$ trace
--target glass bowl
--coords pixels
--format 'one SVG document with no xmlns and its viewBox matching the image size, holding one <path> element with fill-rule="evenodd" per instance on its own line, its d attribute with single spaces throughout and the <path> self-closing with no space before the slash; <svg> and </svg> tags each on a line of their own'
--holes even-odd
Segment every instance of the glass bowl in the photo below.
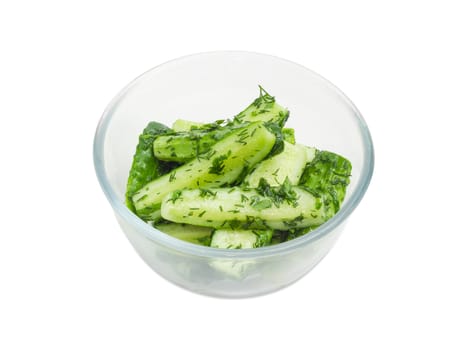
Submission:
<svg viewBox="0 0 461 350">
<path fill-rule="evenodd" d="M 366 123 L 355 106 L 340 90 L 319 75 L 300 65 L 277 57 L 257 53 L 224 51 L 197 54 L 176 59 L 151 69 L 133 81 L 116 96 L 105 110 L 97 128 L 94 141 L 94 164 L 100 184 L 124 233 L 143 260 L 155 271 L 166 279 L 193 292 L 212 296 L 234 298 L 255 296 L 275 291 L 296 281 L 312 269 L 330 250 L 343 230 L 346 220 L 357 206 L 367 190 L 373 171 L 374 159 L 372 142 Z M 148 122 L 154 120 L 170 126 L 178 118 L 201 121 L 231 118 L 242 110 L 259 94 L 258 83 L 276 98 L 278 103 L 291 110 L 287 126 L 295 128 L 297 142 L 338 153 L 348 158 L 353 166 L 351 181 L 341 210 L 329 221 L 305 236 L 277 245 L 254 249 L 226 250 L 196 245 L 179 240 L 157 230 L 134 215 L 124 204 L 125 186 L 139 135 Z"/>
</svg>

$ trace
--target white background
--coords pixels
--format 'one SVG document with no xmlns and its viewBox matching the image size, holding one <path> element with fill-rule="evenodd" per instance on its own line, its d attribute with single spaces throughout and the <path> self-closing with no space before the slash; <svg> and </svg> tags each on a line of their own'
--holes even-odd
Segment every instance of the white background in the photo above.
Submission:
<svg viewBox="0 0 461 350">
<path fill-rule="evenodd" d="M 461 349 L 461 231 L 457 220 L 460 216 L 461 22 L 457 1 L 237 1 L 42 1 L 1 1 L 0 6 L 0 153 L 1 157 L 0 274 L 0 349 L 238 349 L 396 349 Z M 331 80 L 355 102 L 367 121 L 375 143 L 376 165 L 371 186 L 334 249 L 319 266 L 296 284 L 269 296 L 240 300 L 223 300 L 196 295 L 169 284 L 150 270 L 136 254 L 117 225 L 111 209 L 97 182 L 92 163 L 92 140 L 99 117 L 112 97 L 135 77 L 157 64 L 187 54 L 221 49 L 248 50 L 276 55 L 301 63 Z"/>
</svg>

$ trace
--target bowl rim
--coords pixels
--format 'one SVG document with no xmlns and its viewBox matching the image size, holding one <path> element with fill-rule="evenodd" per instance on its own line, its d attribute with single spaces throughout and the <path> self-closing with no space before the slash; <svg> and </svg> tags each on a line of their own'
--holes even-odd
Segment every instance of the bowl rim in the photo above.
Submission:
<svg viewBox="0 0 461 350">
<path fill-rule="evenodd" d="M 247 259 L 287 254 L 301 247 L 309 244 L 327 235 L 344 222 L 360 203 L 370 183 L 374 168 L 374 151 L 372 139 L 367 125 L 359 110 L 349 98 L 337 87 L 324 77 L 300 64 L 274 55 L 248 51 L 230 50 L 220 50 L 196 53 L 169 60 L 146 71 L 133 80 L 120 91 L 111 101 L 105 109 L 98 123 L 94 137 L 93 146 L 93 158 L 96 174 L 101 187 L 116 214 L 120 216 L 130 224 L 138 232 L 148 239 L 165 247 L 191 255 L 212 258 Z M 214 55 L 240 55 L 245 56 L 249 55 L 269 59 L 296 66 L 307 71 L 313 76 L 335 92 L 352 111 L 359 127 L 364 147 L 364 166 L 359 176 L 355 190 L 350 195 L 349 199 L 332 218 L 308 234 L 293 240 L 270 246 L 251 249 L 221 249 L 198 245 L 180 240 L 156 229 L 152 226 L 147 224 L 135 215 L 116 194 L 108 179 L 104 163 L 104 151 L 105 137 L 113 114 L 118 104 L 123 98 L 134 86 L 143 81 L 149 74 L 170 64 L 197 58 L 201 56 L 212 56 Z"/>
</svg>

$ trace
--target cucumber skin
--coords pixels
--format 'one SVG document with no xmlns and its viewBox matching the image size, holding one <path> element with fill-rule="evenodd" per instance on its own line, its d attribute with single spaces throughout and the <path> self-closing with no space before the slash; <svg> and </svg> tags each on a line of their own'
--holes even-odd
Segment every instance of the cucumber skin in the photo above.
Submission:
<svg viewBox="0 0 461 350">
<path fill-rule="evenodd" d="M 300 180 L 299 185 L 307 189 L 315 195 L 323 197 L 329 216 L 332 216 L 338 212 L 346 194 L 346 189 L 350 182 L 350 178 L 352 170 L 352 166 L 349 160 L 335 153 L 327 151 L 317 151 L 313 160 L 305 168 Z"/>
<path fill-rule="evenodd" d="M 140 136 L 133 159 L 127 182 L 125 200 L 127 207 L 132 211 L 136 213 L 132 198 L 133 194 L 140 189 L 147 183 L 163 174 L 168 168 L 165 163 L 160 161 L 154 157 L 153 146 L 153 142 L 158 136 L 171 131 L 171 129 L 161 123 L 155 122 L 150 122 L 145 128 Z"/>
<path fill-rule="evenodd" d="M 231 183 L 236 180 L 245 168 L 251 167 L 258 163 L 270 152 L 275 141 L 275 136 L 263 126 L 262 122 L 258 122 L 234 131 L 224 139 L 213 146 L 209 152 L 215 152 L 211 159 L 203 158 L 196 158 L 181 166 L 175 169 L 173 173 L 167 174 L 152 181 L 146 185 L 133 195 L 133 200 L 138 216 L 148 220 L 151 214 L 159 209 L 163 198 L 168 194 L 174 195 L 175 191 L 187 188 L 205 188 L 216 187 Z M 212 173 L 213 162 L 224 156 L 229 157 L 222 162 L 223 168 L 221 173 Z M 242 133 L 253 134 L 240 143 Z"/>
<path fill-rule="evenodd" d="M 167 195 L 163 200 L 161 207 L 161 214 L 163 218 L 175 222 L 218 228 L 245 229 L 271 229 L 284 230 L 322 224 L 330 218 L 325 211 L 324 205 L 321 197 L 316 197 L 302 188 L 292 187 L 298 198 L 296 206 L 286 202 L 280 203 L 278 207 L 273 203 L 269 206 L 258 207 L 257 203 L 271 203 L 268 197 L 263 196 L 253 189 L 235 188 L 219 188 L 213 189 L 204 197 L 199 189 L 188 189 L 178 192 L 175 197 L 171 194 Z"/>
</svg>

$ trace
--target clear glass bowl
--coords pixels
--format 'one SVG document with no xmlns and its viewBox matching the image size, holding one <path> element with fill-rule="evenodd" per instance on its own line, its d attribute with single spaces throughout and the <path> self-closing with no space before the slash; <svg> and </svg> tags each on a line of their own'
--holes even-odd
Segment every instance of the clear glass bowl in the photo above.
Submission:
<svg viewBox="0 0 461 350">
<path fill-rule="evenodd" d="M 366 191 L 372 175 L 374 161 L 372 141 L 364 119 L 350 100 L 337 88 L 319 75 L 300 65 L 280 58 L 257 53 L 224 51 L 198 54 L 180 58 L 155 67 L 134 80 L 117 95 L 106 109 L 99 123 L 94 140 L 94 162 L 98 179 L 122 229 L 137 252 L 150 267 L 166 279 L 193 292 L 220 297 L 248 297 L 272 292 L 290 284 L 309 272 L 330 250 L 342 231 L 346 220 L 359 203 Z M 297 142 L 338 153 L 348 158 L 354 166 L 346 198 L 339 213 L 322 226 L 305 236 L 277 245 L 262 248 L 241 250 L 224 250 L 196 245 L 178 240 L 153 228 L 134 215 L 124 204 L 124 195 L 127 178 L 139 135 L 148 122 L 154 120 L 169 125 L 178 118 L 200 121 L 210 121 L 229 118 L 241 111 L 259 94 L 258 83 L 277 98 L 277 102 L 291 110 L 287 126 L 295 128 Z"/>
</svg>

